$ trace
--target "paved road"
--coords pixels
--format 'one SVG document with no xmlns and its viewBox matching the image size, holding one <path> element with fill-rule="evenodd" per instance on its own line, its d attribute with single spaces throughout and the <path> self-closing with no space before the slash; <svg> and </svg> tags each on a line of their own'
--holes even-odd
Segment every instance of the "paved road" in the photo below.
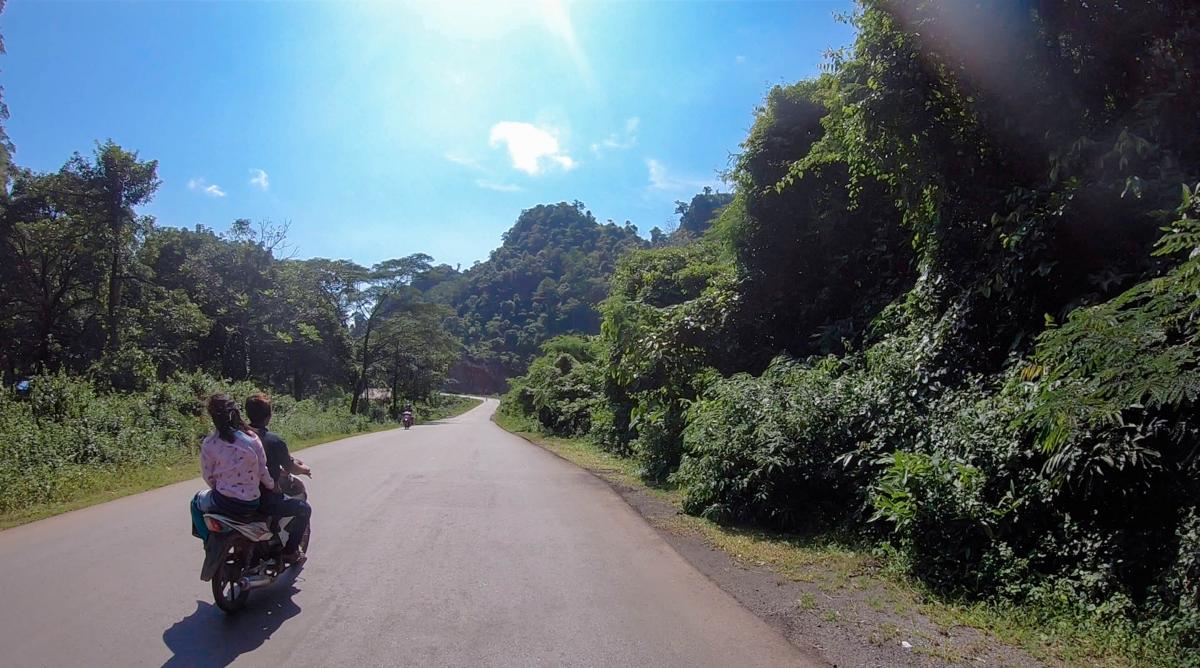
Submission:
<svg viewBox="0 0 1200 668">
<path fill-rule="evenodd" d="M 310 560 L 298 577 L 252 594 L 248 609 L 228 620 L 212 603 L 209 585 L 198 580 L 203 548 L 189 533 L 187 503 L 200 481 L 185 482 L 0 533 L 0 665 L 10 668 L 29 666 L 356 666 L 811 666 L 790 644 L 692 568 L 601 481 L 490 424 L 494 400 L 464 415 L 441 423 L 356 437 L 306 450 L 301 457 L 315 469 L 310 488 L 315 510 Z"/>
</svg>

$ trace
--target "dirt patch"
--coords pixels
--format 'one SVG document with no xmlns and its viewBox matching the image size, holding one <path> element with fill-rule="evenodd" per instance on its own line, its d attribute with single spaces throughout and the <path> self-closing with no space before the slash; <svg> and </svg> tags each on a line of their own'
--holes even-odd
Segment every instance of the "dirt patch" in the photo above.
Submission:
<svg viewBox="0 0 1200 668">
<path fill-rule="evenodd" d="M 1043 666 L 1041 662 L 1020 649 L 999 642 L 979 630 L 959 625 L 945 626 L 918 611 L 918 600 L 869 573 L 869 566 L 843 562 L 833 569 L 818 559 L 811 564 L 789 565 L 786 577 L 766 563 L 730 551 L 731 545 L 721 549 L 700 520 L 682 514 L 675 505 L 643 488 L 630 485 L 601 470 L 586 469 L 610 485 L 631 507 L 641 514 L 673 548 L 703 574 L 778 631 L 798 648 L 835 666 L 874 667 L 911 666 Z"/>
</svg>

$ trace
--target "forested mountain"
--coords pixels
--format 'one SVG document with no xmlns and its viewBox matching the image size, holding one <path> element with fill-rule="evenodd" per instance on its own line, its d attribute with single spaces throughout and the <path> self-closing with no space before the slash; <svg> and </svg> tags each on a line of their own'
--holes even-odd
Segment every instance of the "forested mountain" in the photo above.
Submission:
<svg viewBox="0 0 1200 668">
<path fill-rule="evenodd" d="M 503 235 L 503 242 L 488 259 L 459 274 L 445 266 L 433 268 L 413 282 L 430 296 L 453 306 L 458 314 L 451 327 L 467 345 L 464 357 L 450 372 L 456 390 L 487 393 L 505 390 L 507 379 L 523 372 L 544 341 L 556 335 L 570 332 L 591 333 L 599 332 L 599 314 L 596 307 L 607 293 L 609 280 L 618 259 L 628 251 L 646 246 L 633 225 L 599 224 L 581 202 L 538 205 L 521 213 L 513 227 Z"/>
<path fill-rule="evenodd" d="M 690 202 L 676 201 L 676 212 L 680 217 L 677 227 L 669 234 L 656 227 L 651 230 L 651 244 L 655 246 L 684 243 L 697 239 L 706 232 L 721 210 L 733 200 L 733 194 L 716 192 L 711 187 L 705 187 L 702 192 L 694 196 Z"/>
<path fill-rule="evenodd" d="M 941 3 L 864 1 L 854 48 L 833 54 L 822 77 L 771 90 L 734 164 L 735 198 L 699 242 L 635 252 L 618 266 L 598 337 L 555 339 L 505 399 L 503 410 L 557 434 L 583 436 L 642 463 L 645 477 L 681 486 L 687 511 L 717 520 L 879 540 L 931 588 L 949 595 L 1060 611 L 1110 629 L 1113 642 L 1139 643 L 1193 664 L 1200 648 L 1200 381 L 1200 138 L 1194 123 L 1200 116 L 1200 8 L 1191 3 Z"/>
</svg>

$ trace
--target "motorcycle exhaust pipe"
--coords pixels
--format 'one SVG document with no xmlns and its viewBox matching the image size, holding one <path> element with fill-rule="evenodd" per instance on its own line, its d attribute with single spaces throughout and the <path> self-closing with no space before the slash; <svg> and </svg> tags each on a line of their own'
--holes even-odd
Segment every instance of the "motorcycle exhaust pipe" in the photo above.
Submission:
<svg viewBox="0 0 1200 668">
<path fill-rule="evenodd" d="M 259 575 L 242 577 L 238 584 L 240 588 L 246 591 L 252 590 L 268 586 L 274 581 L 274 577 Z"/>
</svg>

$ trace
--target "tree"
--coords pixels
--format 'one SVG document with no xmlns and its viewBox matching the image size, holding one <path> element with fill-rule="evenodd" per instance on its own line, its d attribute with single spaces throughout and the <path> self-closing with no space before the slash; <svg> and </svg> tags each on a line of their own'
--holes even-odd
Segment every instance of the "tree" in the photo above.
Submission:
<svg viewBox="0 0 1200 668">
<path fill-rule="evenodd" d="M 75 204 L 83 215 L 103 230 L 108 263 L 107 270 L 105 352 L 111 353 L 121 346 L 120 315 L 123 286 L 130 277 L 128 264 L 138 241 L 152 226 L 152 219 L 138 216 L 133 208 L 148 202 L 161 184 L 157 176 L 157 161 L 139 162 L 137 152 L 128 152 L 110 140 L 97 146 L 91 161 L 76 153 L 63 168 L 63 175 L 75 179 L 81 187 L 75 194 Z M 102 288 L 97 284 L 97 297 Z"/>
<path fill-rule="evenodd" d="M 17 170 L 11 191 L 0 217 L 0 320 L 10 372 L 34 373 L 56 369 L 65 364 L 78 371 L 92 356 L 86 337 L 99 303 L 91 288 L 102 276 L 103 261 L 97 249 L 101 242 L 97 230 L 85 219 L 70 210 L 69 199 L 63 196 L 76 186 L 70 174 L 35 174 L 26 170 Z"/>
<path fill-rule="evenodd" d="M 299 398 L 308 395 L 314 387 L 343 386 L 350 377 L 351 345 L 340 298 L 341 288 L 331 289 L 326 282 L 330 277 L 323 271 L 327 266 L 309 261 L 285 261 L 280 263 L 277 281 L 277 298 L 271 301 L 271 326 L 276 342 L 274 348 L 275 362 L 269 377 L 278 385 L 288 387 L 292 395 Z"/>
<path fill-rule="evenodd" d="M 692 239 L 700 237 L 706 232 L 721 210 L 733 200 L 733 194 L 716 192 L 710 187 L 706 186 L 701 193 L 694 196 L 690 202 L 677 201 L 675 212 L 681 216 L 677 227 L 672 236 L 678 237 L 685 236 Z"/>
<path fill-rule="evenodd" d="M 597 333 L 600 319 L 596 306 L 606 295 L 610 278 L 619 258 L 629 251 L 646 246 L 633 225 L 599 224 L 580 202 L 540 205 L 523 211 L 511 229 L 505 233 L 501 247 L 493 251 L 488 260 L 462 273 L 461 284 L 449 299 L 458 316 L 452 327 L 469 349 L 463 361 L 451 371 L 452 380 L 468 391 L 492 392 L 504 389 L 507 379 L 523 372 L 546 339 L 565 333 Z"/>
<path fill-rule="evenodd" d="M 366 277 L 365 286 L 358 291 L 355 303 L 355 320 L 353 331 L 356 336 L 361 330 L 359 365 L 351 403 L 351 413 L 358 412 L 361 395 L 366 391 L 368 378 L 373 360 L 370 347 L 372 331 L 380 317 L 402 308 L 416 300 L 416 291 L 409 286 L 414 277 L 430 269 L 433 258 L 421 252 L 406 257 L 387 260 L 374 265 Z"/>
<path fill-rule="evenodd" d="M 0 184 L 7 186 L 13 166 L 12 161 L 12 153 L 16 150 L 2 124 L 0 124 Z M 3 100 L 3 87 L 0 87 L 0 121 L 7 121 L 9 117 L 9 111 L 7 105 Z M 0 55 L 6 53 L 2 36 L 0 38 Z M 5 9 L 6 0 L 0 0 L 0 13 Z"/>
<path fill-rule="evenodd" d="M 441 304 L 411 303 L 404 308 L 393 312 L 380 323 L 377 347 L 379 351 L 379 374 L 391 392 L 391 416 L 398 417 L 402 398 L 407 402 L 428 398 L 443 382 L 450 365 L 460 356 L 460 342 L 445 328 L 444 323 L 454 312 Z"/>
</svg>

